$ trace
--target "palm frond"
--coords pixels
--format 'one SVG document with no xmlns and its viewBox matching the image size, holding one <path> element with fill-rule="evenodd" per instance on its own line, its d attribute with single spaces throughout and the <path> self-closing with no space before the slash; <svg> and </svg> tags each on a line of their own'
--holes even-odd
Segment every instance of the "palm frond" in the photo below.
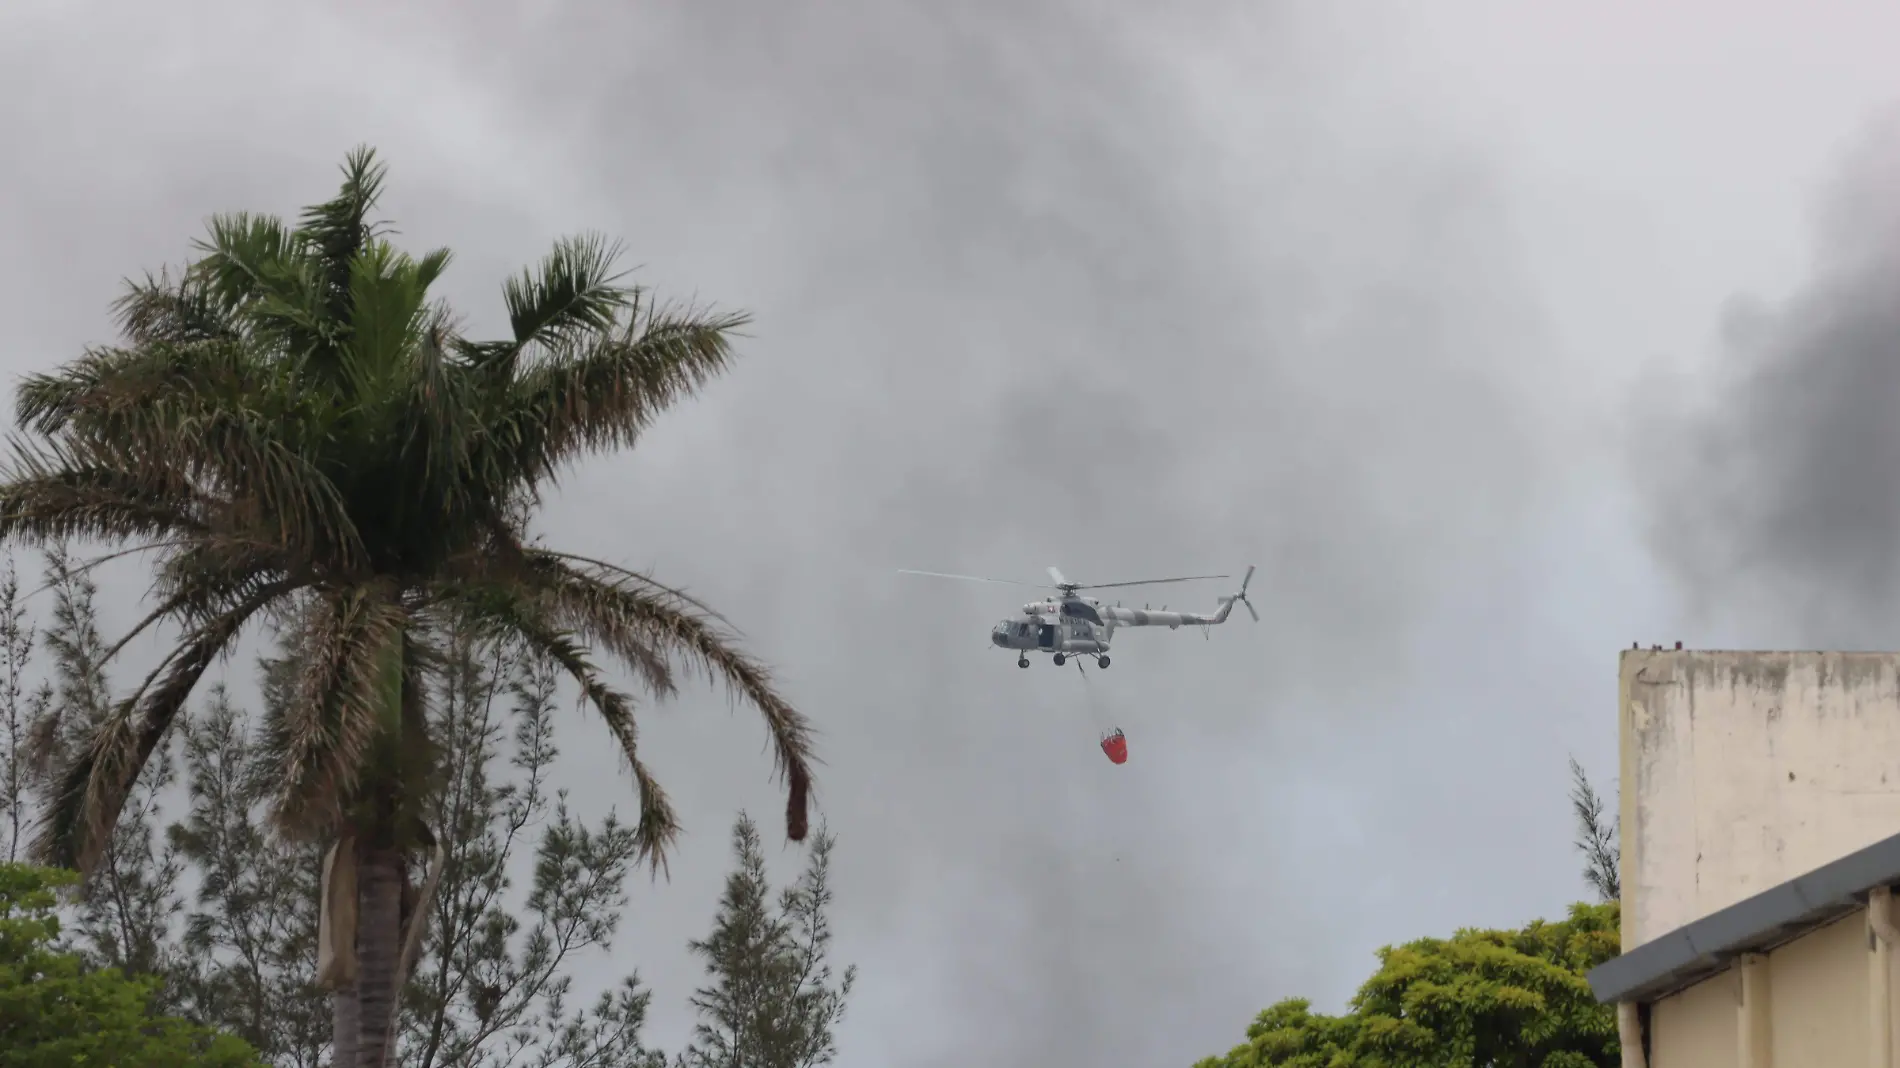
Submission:
<svg viewBox="0 0 1900 1068">
<path fill-rule="evenodd" d="M 386 166 L 375 159 L 374 149 L 360 145 L 349 152 L 342 167 L 344 178 L 337 194 L 328 201 L 305 208 L 301 215 L 298 237 L 308 243 L 322 267 L 328 301 L 326 311 L 335 322 L 346 323 L 352 320 L 351 286 L 355 260 L 365 248 L 390 231 L 386 223 L 369 219 L 380 198 L 386 174 Z"/>
<path fill-rule="evenodd" d="M 297 242 L 292 230 L 278 217 L 250 212 L 214 214 L 207 223 L 207 236 L 193 241 L 193 247 L 200 255 L 186 272 L 218 299 L 221 306 L 235 308 L 258 302 L 274 292 L 288 263 L 293 261 Z"/>
<path fill-rule="evenodd" d="M 597 709 L 616 739 L 639 791 L 639 814 L 634 831 L 638 856 L 646 861 L 654 874 L 663 875 L 669 871 L 668 853 L 683 829 L 670 800 L 639 755 L 638 730 L 631 699 L 605 683 L 575 644 L 550 632 L 521 634 L 533 649 L 561 666 L 577 682 L 588 701 Z"/>
<path fill-rule="evenodd" d="M 206 342 L 242 342 L 245 336 L 242 326 L 230 313 L 230 309 L 216 298 L 203 278 L 188 272 L 175 281 L 168 272 L 161 271 L 156 277 L 148 272 L 142 282 L 126 281 L 126 291 L 112 303 L 113 318 L 123 335 L 137 345 L 167 344 L 178 345 Z"/>
<path fill-rule="evenodd" d="M 558 666 L 577 682 L 585 699 L 595 708 L 612 732 L 631 771 L 639 793 L 640 809 L 634 837 L 641 857 L 656 875 L 668 871 L 667 853 L 683 829 L 669 799 L 640 756 L 637 726 L 632 699 L 604 682 L 583 648 L 554 625 L 534 604 L 517 591 L 501 585 L 470 585 L 457 589 L 452 596 L 465 621 L 482 634 L 519 642 L 533 653 Z"/>
<path fill-rule="evenodd" d="M 690 606 L 709 620 L 727 628 L 734 637 L 741 636 L 737 628 L 721 613 L 707 604 L 677 587 L 662 583 L 647 572 L 638 571 L 590 556 L 549 549 L 537 546 L 536 553 L 549 559 L 583 565 L 594 573 L 608 575 L 612 581 L 627 581 Z"/>
<path fill-rule="evenodd" d="M 583 572 L 536 550 L 528 550 L 541 588 L 552 598 L 556 624 L 586 636 L 617 654 L 624 647 L 655 651 L 687 661 L 758 710 L 771 736 L 777 772 L 785 778 L 788 790 L 787 831 L 793 841 L 803 841 L 808 825 L 808 807 L 815 759 L 812 726 L 776 689 L 765 666 L 737 649 L 730 637 L 678 600 L 619 575 Z"/>
<path fill-rule="evenodd" d="M 212 217 L 208 238 L 195 243 L 202 256 L 188 268 L 188 275 L 204 286 L 211 299 L 245 323 L 248 336 L 266 350 L 285 356 L 298 366 L 312 366 L 323 372 L 311 385 L 333 385 L 334 349 L 348 331 L 348 319 L 337 320 L 329 314 L 331 303 L 326 267 L 309 254 L 307 236 L 288 228 L 280 218 L 244 213 Z"/>
<path fill-rule="evenodd" d="M 358 537 L 337 487 L 305 454 L 322 445 L 328 426 L 320 405 L 236 343 L 205 343 L 94 352 L 56 375 L 34 377 L 23 386 L 18 403 L 20 418 L 48 439 L 37 447 L 16 445 L 16 476 L 49 476 L 62 467 L 116 469 L 145 484 L 177 486 L 179 494 L 228 501 L 234 522 L 253 527 L 266 521 L 277 525 L 277 537 L 305 548 L 313 555 L 335 554 L 339 561 L 361 557 Z"/>
<path fill-rule="evenodd" d="M 192 341 L 146 342 L 135 348 L 93 347 L 55 373 L 26 375 L 16 395 L 16 420 L 25 428 L 46 436 L 75 428 L 97 434 L 111 434 L 118 429 L 117 421 L 134 415 L 147 420 L 173 418 L 203 408 L 208 401 L 255 403 L 267 371 L 246 344 L 228 339 L 204 339 Z"/>
<path fill-rule="evenodd" d="M 275 587 L 284 598 L 306 587 L 313 577 L 282 557 L 276 546 L 266 543 L 224 543 L 214 539 L 198 539 L 174 553 L 162 565 L 153 588 L 161 602 L 100 655 L 100 666 L 108 665 L 132 641 L 160 622 L 173 621 L 198 627 L 266 586 Z"/>
<path fill-rule="evenodd" d="M 561 239 L 542 261 L 504 284 L 503 299 L 509 316 L 513 345 L 501 351 L 511 356 L 535 346 L 558 347 L 611 331 L 621 310 L 629 304 L 631 294 L 617 285 L 624 273 L 615 269 L 623 247 L 594 233 Z"/>
<path fill-rule="evenodd" d="M 207 531 L 206 514 L 209 502 L 161 470 L 133 470 L 86 463 L 77 458 L 59 456 L 59 449 L 34 450 L 16 442 L 11 460 L 0 473 L 0 539 L 18 539 L 41 544 L 87 539 L 121 542 L 137 539 L 162 539 L 197 536 Z"/>
<path fill-rule="evenodd" d="M 352 266 L 350 290 L 351 314 L 349 338 L 341 346 L 345 369 L 355 382 L 358 396 L 401 396 L 400 390 L 389 389 L 413 368 L 412 358 L 432 323 L 429 288 L 448 265 L 450 252 L 437 249 L 416 261 L 387 242 L 377 241 L 360 250 Z"/>
<path fill-rule="evenodd" d="M 68 565 L 62 561 L 57 573 L 37 587 L 23 596 L 21 600 L 30 600 L 42 593 L 55 589 L 67 581 L 77 579 L 109 563 L 134 555 L 182 548 L 187 542 L 180 541 L 151 542 L 93 556 L 82 564 Z M 56 554 L 64 556 L 65 546 L 61 543 L 51 543 L 46 547 Z"/>
<path fill-rule="evenodd" d="M 461 369 L 451 364 L 449 352 L 453 339 L 444 313 L 438 311 L 430 317 L 413 348 L 410 373 L 396 393 L 402 401 L 399 424 L 391 429 L 404 455 L 411 460 L 404 467 L 414 481 L 406 487 L 413 500 L 395 502 L 402 506 L 414 506 L 435 510 L 429 521 L 447 534 L 459 518 L 482 509 L 476 494 L 488 487 L 472 485 L 466 477 L 470 442 L 480 430 L 478 390 Z"/>
<path fill-rule="evenodd" d="M 298 837 L 322 833 L 355 790 L 360 772 L 391 707 L 389 662 L 399 651 L 406 619 L 405 611 L 381 589 L 362 587 L 324 595 L 313 604 L 295 641 L 301 665 L 285 706 L 274 711 L 266 732 L 268 745 L 283 773 L 272 806 L 272 818 L 281 830 Z"/>
<path fill-rule="evenodd" d="M 41 862 L 89 873 L 98 860 L 133 784 L 206 670 L 228 648 L 251 618 L 285 590 L 268 586 L 187 636 L 142 686 L 116 708 L 61 773 L 32 849 Z"/>
<path fill-rule="evenodd" d="M 664 411 L 725 371 L 733 359 L 729 337 L 750 320 L 744 313 L 706 314 L 654 305 L 634 293 L 625 323 L 612 332 L 584 337 L 519 372 L 491 420 L 488 441 L 493 461 L 504 466 L 506 474 L 532 485 L 553 476 L 562 465 L 591 452 L 627 447 Z"/>
<path fill-rule="evenodd" d="M 0 488 L 0 502 L 17 495 L 21 501 L 17 514 L 0 506 L 0 522 L 87 523 L 94 514 L 143 518 L 141 530 L 157 524 L 160 533 L 207 529 L 214 515 L 227 528 L 265 535 L 310 557 L 330 559 L 343 569 L 362 561 L 364 551 L 347 504 L 337 486 L 296 448 L 280 439 L 270 422 L 247 412 L 209 406 L 198 417 L 127 425 L 114 435 L 64 435 L 36 447 L 17 443 Z M 144 488 L 147 507 L 141 512 L 125 507 L 134 488 Z M 164 515 L 164 500 L 194 506 L 194 513 Z M 60 494 L 61 486 L 85 487 L 93 492 Z M 120 496 L 101 495 L 100 487 L 113 487 Z"/>
<path fill-rule="evenodd" d="M 654 697 L 665 698 L 678 694 L 673 669 L 663 649 L 656 646 L 652 633 L 620 625 L 622 621 L 578 614 L 562 603 L 561 584 L 570 572 L 546 550 L 528 549 L 504 523 L 495 523 L 490 530 L 490 538 L 476 550 L 454 559 L 444 578 L 450 586 L 463 582 L 489 583 L 533 594 L 537 605 L 549 612 L 549 625 L 577 633 L 585 641 L 605 649 L 633 672 Z"/>
<path fill-rule="evenodd" d="M 322 309 L 316 277 L 299 254 L 299 239 L 295 232 L 279 217 L 247 211 L 215 215 L 207 223 L 207 236 L 192 243 L 200 256 L 187 269 L 187 275 L 222 307 L 249 313 L 266 308 L 276 317 L 302 323 L 308 329 L 317 329 Z"/>
</svg>

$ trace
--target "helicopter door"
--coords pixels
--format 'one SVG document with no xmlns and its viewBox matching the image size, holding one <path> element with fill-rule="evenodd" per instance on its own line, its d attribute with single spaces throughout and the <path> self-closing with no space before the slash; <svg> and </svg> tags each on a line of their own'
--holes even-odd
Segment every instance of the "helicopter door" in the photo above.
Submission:
<svg viewBox="0 0 1900 1068">
<path fill-rule="evenodd" d="M 1055 626 L 1051 624 L 1039 624 L 1038 629 L 1037 644 L 1040 649 L 1053 649 L 1055 641 Z"/>
</svg>

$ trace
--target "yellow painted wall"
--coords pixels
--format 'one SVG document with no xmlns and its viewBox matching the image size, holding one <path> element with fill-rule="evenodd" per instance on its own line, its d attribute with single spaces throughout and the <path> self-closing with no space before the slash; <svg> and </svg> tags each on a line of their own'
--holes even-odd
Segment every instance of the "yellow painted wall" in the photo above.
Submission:
<svg viewBox="0 0 1900 1068">
<path fill-rule="evenodd" d="M 1774 949 L 1768 956 L 1772 1064 L 1777 1068 L 1861 1068 L 1869 1063 L 1868 951 L 1864 910 Z M 1741 1018 L 1740 975 L 1732 968 L 1651 1005 L 1651 1068 L 1734 1068 L 1738 1064 Z"/>
<path fill-rule="evenodd" d="M 1851 1068 L 1868 1064 L 1869 1043 L 1868 956 L 1865 912 L 1858 912 L 1769 953 L 1773 1065 L 1795 1068 L 1802 1066 Z"/>
<path fill-rule="evenodd" d="M 1739 1051 L 1738 1009 L 1739 997 L 1739 975 L 1731 969 L 1650 1006 L 1650 1068 L 1735 1068 Z"/>
</svg>

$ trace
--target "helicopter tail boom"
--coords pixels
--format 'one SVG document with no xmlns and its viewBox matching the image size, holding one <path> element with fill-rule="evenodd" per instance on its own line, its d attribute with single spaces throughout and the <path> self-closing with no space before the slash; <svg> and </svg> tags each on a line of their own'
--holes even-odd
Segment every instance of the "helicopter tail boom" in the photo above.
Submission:
<svg viewBox="0 0 1900 1068">
<path fill-rule="evenodd" d="M 1220 597 L 1218 610 L 1211 614 L 1173 612 L 1164 610 L 1134 609 L 1118 606 L 1101 606 L 1100 613 L 1115 626 L 1129 626 L 1138 627 L 1161 626 L 1176 628 L 1183 626 L 1209 626 L 1222 624 L 1227 620 L 1235 603 L 1243 603 L 1257 623 L 1260 617 L 1247 598 L 1246 590 L 1255 569 L 1250 564 L 1237 593 Z"/>
</svg>

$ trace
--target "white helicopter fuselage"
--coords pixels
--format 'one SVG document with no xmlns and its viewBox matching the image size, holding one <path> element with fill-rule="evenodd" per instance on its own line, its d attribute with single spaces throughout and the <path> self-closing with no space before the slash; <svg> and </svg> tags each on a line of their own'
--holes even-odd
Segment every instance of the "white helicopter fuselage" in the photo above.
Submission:
<svg viewBox="0 0 1900 1068">
<path fill-rule="evenodd" d="M 1236 597 L 1223 596 L 1215 613 L 1203 614 L 1132 608 L 1104 604 L 1090 597 L 1027 603 L 1021 617 L 1001 621 L 992 628 L 991 641 L 997 647 L 1019 651 L 1069 655 L 1082 654 L 1098 655 L 1108 651 L 1114 630 L 1120 627 L 1151 627 L 1212 626 L 1226 622 Z M 1103 622 L 1098 623 L 1086 618 L 1076 606 L 1084 605 Z"/>
<path fill-rule="evenodd" d="M 1021 652 L 1038 651 L 1049 653 L 1073 654 L 1082 653 L 1099 654 L 1109 648 L 1109 635 L 1106 627 L 1098 627 L 1087 620 L 1074 617 L 1065 618 L 1053 609 L 1045 613 L 1025 612 L 1024 616 L 999 622 L 992 630 L 991 641 L 996 646 Z"/>
<path fill-rule="evenodd" d="M 1027 669 L 1029 652 L 1048 653 L 1059 667 L 1074 655 L 1092 655 L 1101 669 L 1109 666 L 1108 650 L 1114 633 L 1120 627 L 1208 627 L 1226 622 L 1236 602 L 1245 604 L 1257 623 L 1260 617 L 1247 597 L 1247 587 L 1256 568 L 1249 564 L 1236 593 L 1219 598 L 1217 610 L 1210 614 L 1129 608 L 1079 595 L 1080 589 L 1106 589 L 1223 578 L 1227 575 L 1199 575 L 1091 585 L 1072 584 L 1053 566 L 1047 570 L 1054 584 L 1041 587 L 1054 590 L 1060 595 L 1024 605 L 1020 616 L 995 623 L 990 636 L 992 646 L 1017 652 L 1017 666 Z M 905 573 L 956 580 L 1038 585 L 966 575 L 902 569 Z"/>
</svg>

